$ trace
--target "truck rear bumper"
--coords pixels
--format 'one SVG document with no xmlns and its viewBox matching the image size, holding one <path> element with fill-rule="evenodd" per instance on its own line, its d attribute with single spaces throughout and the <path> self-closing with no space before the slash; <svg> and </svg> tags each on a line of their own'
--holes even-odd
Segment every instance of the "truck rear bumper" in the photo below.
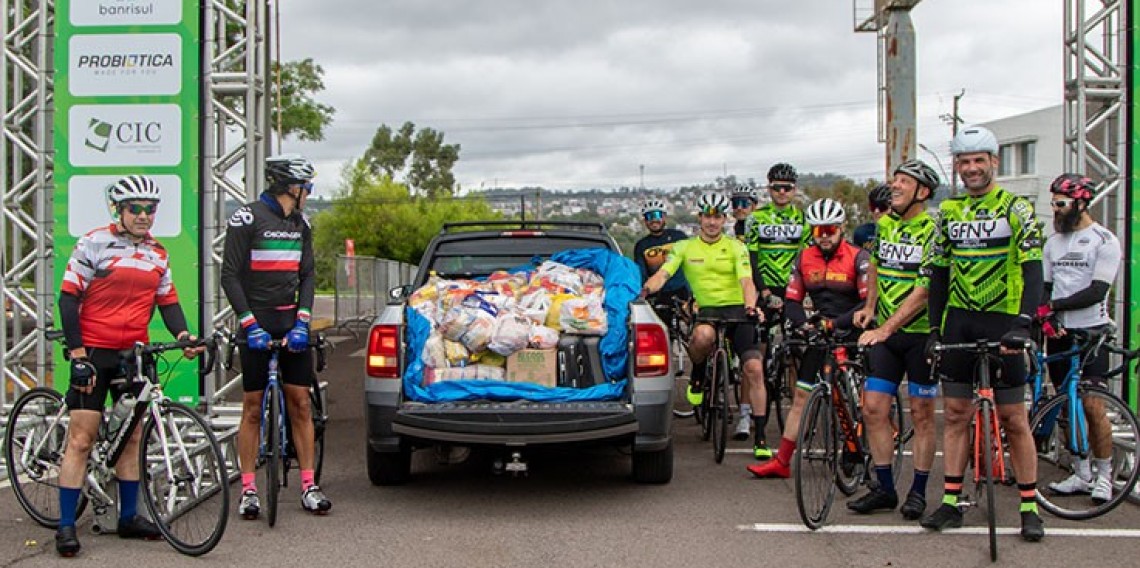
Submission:
<svg viewBox="0 0 1140 568">
<path fill-rule="evenodd" d="M 392 424 L 392 432 L 399 435 L 425 440 L 467 444 L 518 445 L 565 443 L 629 437 L 640 430 L 632 406 L 622 402 L 541 403 L 520 401 L 516 402 L 460 402 L 428 405 L 405 402 L 399 409 Z"/>
</svg>

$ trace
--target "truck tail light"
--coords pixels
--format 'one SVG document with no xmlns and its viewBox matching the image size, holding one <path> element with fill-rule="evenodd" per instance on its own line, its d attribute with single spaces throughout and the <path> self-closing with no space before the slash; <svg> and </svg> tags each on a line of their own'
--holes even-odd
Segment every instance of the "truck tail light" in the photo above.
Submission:
<svg viewBox="0 0 1140 568">
<path fill-rule="evenodd" d="M 366 371 L 369 376 L 379 378 L 399 378 L 399 325 L 376 325 L 371 328 L 368 344 L 366 363 Z"/>
<path fill-rule="evenodd" d="M 635 376 L 639 377 L 658 376 L 666 375 L 669 370 L 670 348 L 668 338 L 663 325 L 649 323 L 640 323 L 635 325 Z"/>
</svg>

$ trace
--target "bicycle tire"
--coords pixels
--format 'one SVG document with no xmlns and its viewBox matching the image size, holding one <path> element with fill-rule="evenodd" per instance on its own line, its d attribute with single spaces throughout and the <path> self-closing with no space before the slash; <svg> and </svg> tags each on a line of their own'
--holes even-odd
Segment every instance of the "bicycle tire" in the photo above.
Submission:
<svg viewBox="0 0 1140 568">
<path fill-rule="evenodd" d="M 324 454 L 324 436 L 327 425 L 327 416 L 324 415 L 324 408 L 321 391 L 319 385 L 314 385 L 310 390 L 311 412 L 314 425 L 314 483 L 319 485 L 323 468 Z"/>
<path fill-rule="evenodd" d="M 1047 489 L 1049 482 L 1058 482 L 1072 474 L 1072 462 L 1077 453 L 1070 446 L 1067 433 L 1062 426 L 1066 422 L 1071 426 L 1074 421 L 1069 415 L 1069 394 L 1063 394 L 1049 399 L 1030 419 L 1030 432 L 1034 433 L 1037 451 L 1038 481 L 1036 499 L 1043 509 L 1058 517 L 1073 520 L 1086 520 L 1106 514 L 1128 499 L 1140 476 L 1140 469 L 1135 442 L 1140 439 L 1140 423 L 1124 402 L 1113 394 L 1100 389 L 1089 388 L 1081 390 L 1082 408 L 1092 399 L 1099 400 L 1103 405 L 1112 433 L 1113 497 L 1103 503 L 1096 503 L 1086 494 L 1061 495 Z"/>
<path fill-rule="evenodd" d="M 265 468 L 267 492 L 267 520 L 270 527 L 275 526 L 277 515 L 279 493 L 282 485 L 283 441 L 281 435 L 281 404 L 280 397 L 282 393 L 278 389 L 268 388 L 265 394 L 266 413 L 263 418 L 265 431 Z"/>
<path fill-rule="evenodd" d="M 161 404 L 157 420 L 152 416 L 147 420 L 142 433 L 143 449 L 139 456 L 143 498 L 152 519 L 169 544 L 181 554 L 200 557 L 214 549 L 224 534 L 229 516 L 229 478 L 222 449 L 210 427 L 200 415 L 185 405 L 169 401 Z"/>
<path fill-rule="evenodd" d="M 698 420 L 701 426 L 701 437 L 702 441 L 709 441 L 712 435 L 712 431 L 715 417 L 713 410 L 712 397 L 708 394 L 711 391 L 715 373 L 715 354 L 711 354 L 705 360 L 706 370 L 704 384 L 702 386 L 704 395 L 700 404 L 695 409 Z"/>
<path fill-rule="evenodd" d="M 59 473 L 62 465 L 63 451 L 67 441 L 66 415 L 59 423 L 51 424 L 54 418 L 64 404 L 63 397 L 56 391 L 48 388 L 38 387 L 30 390 L 17 399 L 8 416 L 4 439 L 4 452 L 8 478 L 18 502 L 27 514 L 39 525 L 53 529 L 58 528 L 60 515 L 59 506 Z M 81 492 L 77 506 L 77 517 L 83 512 L 87 503 L 86 493 Z M 46 437 L 45 443 L 38 452 L 38 456 L 24 455 L 32 450 Z"/>
<path fill-rule="evenodd" d="M 714 451 L 714 459 L 716 463 L 723 463 L 727 442 L 730 414 L 729 404 L 730 372 L 727 353 L 724 349 L 720 349 L 715 352 L 715 373 L 712 383 L 713 387 L 707 395 L 712 398 L 712 439 Z"/>
<path fill-rule="evenodd" d="M 982 453 L 982 470 L 976 473 L 980 490 L 984 491 L 991 561 L 996 561 L 998 556 L 997 547 L 994 466 L 995 449 L 994 440 L 994 409 L 990 400 L 982 398 L 978 402 L 978 411 L 976 417 L 981 423 L 980 427 L 981 433 L 980 446 L 975 449 L 975 454 Z"/>
<path fill-rule="evenodd" d="M 852 496 L 867 478 L 869 454 L 865 454 L 861 451 L 851 451 L 849 447 L 848 434 L 843 429 L 845 418 L 837 412 L 835 428 L 840 454 L 836 478 L 836 485 L 845 496 Z M 838 382 L 838 387 L 843 394 L 841 402 L 844 406 L 844 412 L 853 434 L 857 435 L 859 427 L 856 408 L 858 392 L 848 392 L 855 383 L 851 382 L 854 377 L 848 377 L 853 372 L 848 368 L 843 368 L 835 372 L 841 373 Z M 866 444 L 859 440 L 853 441 L 857 447 L 866 448 Z M 834 405 L 840 403 L 833 400 Z"/>
<path fill-rule="evenodd" d="M 835 498 L 837 469 L 838 444 L 835 436 L 834 413 L 826 387 L 821 385 L 814 389 L 804 406 L 797 443 L 797 449 L 792 460 L 797 506 L 801 519 L 810 530 L 817 530 L 825 523 Z"/>
</svg>

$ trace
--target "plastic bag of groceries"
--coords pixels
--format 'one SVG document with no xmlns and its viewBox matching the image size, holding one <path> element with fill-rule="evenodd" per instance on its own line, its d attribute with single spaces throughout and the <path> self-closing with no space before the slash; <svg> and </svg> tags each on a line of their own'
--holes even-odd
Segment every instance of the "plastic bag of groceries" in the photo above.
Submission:
<svg viewBox="0 0 1140 568">
<path fill-rule="evenodd" d="M 437 333 L 431 333 L 424 345 L 421 356 L 425 365 L 429 367 L 442 368 L 448 366 L 448 362 L 443 337 Z"/>
<path fill-rule="evenodd" d="M 531 324 L 530 320 L 518 313 L 503 313 L 497 318 L 491 340 L 488 345 L 488 349 L 503 356 L 508 356 L 519 350 L 526 348 L 529 340 Z"/>
<path fill-rule="evenodd" d="M 472 295 L 464 299 L 463 305 L 471 307 L 479 307 L 496 316 L 507 311 L 514 309 L 517 304 L 516 297 L 510 293 L 502 293 L 492 290 L 476 290 Z"/>
<path fill-rule="evenodd" d="M 530 329 L 530 337 L 528 342 L 530 347 L 538 349 L 549 349 L 557 347 L 560 335 L 558 331 L 544 325 L 532 325 Z"/>
<path fill-rule="evenodd" d="M 517 308 L 520 313 L 537 325 L 544 324 L 550 311 L 551 301 L 549 293 L 544 288 L 536 288 L 521 296 L 518 301 Z"/>
<path fill-rule="evenodd" d="M 511 273 L 504 271 L 497 271 L 488 276 L 483 288 L 514 298 L 516 300 L 522 295 L 528 284 L 529 279 L 527 274 L 523 273 Z"/>
<path fill-rule="evenodd" d="M 479 352 L 484 350 L 490 341 L 495 321 L 495 317 L 485 310 L 461 305 L 450 308 L 444 313 L 439 323 L 439 330 L 444 338 L 459 342 L 472 352 Z"/>
<path fill-rule="evenodd" d="M 442 368 L 435 368 L 429 367 L 425 368 L 423 382 L 425 386 L 438 382 L 460 380 L 505 380 L 505 368 L 478 364 L 464 367 Z"/>
<path fill-rule="evenodd" d="M 530 283 L 531 287 L 540 286 L 553 293 L 569 293 L 576 294 L 580 293 L 582 282 L 581 276 L 575 269 L 563 264 L 551 261 L 545 261 L 539 267 L 531 279 Z"/>
<path fill-rule="evenodd" d="M 467 362 L 471 360 L 471 354 L 463 344 L 455 341 L 444 339 L 443 344 L 447 366 L 453 367 L 458 366 L 464 366 Z"/>
<path fill-rule="evenodd" d="M 471 358 L 472 362 L 482 365 L 503 368 L 506 364 L 506 357 L 489 350 L 480 353 L 472 354 Z"/>
<path fill-rule="evenodd" d="M 607 328 L 606 314 L 602 303 L 592 298 L 573 298 L 562 302 L 559 313 L 559 323 L 562 330 L 567 332 L 592 335 L 605 335 Z"/>
<path fill-rule="evenodd" d="M 459 305 L 469 296 L 477 290 L 478 283 L 468 280 L 453 280 L 439 279 L 436 284 L 439 309 L 440 315 L 453 307 Z"/>
<path fill-rule="evenodd" d="M 559 329 L 561 328 L 560 318 L 563 304 L 567 301 L 575 299 L 581 299 L 581 297 L 574 294 L 554 294 L 551 298 L 551 302 L 550 309 L 544 323 L 548 327 Z"/>
</svg>

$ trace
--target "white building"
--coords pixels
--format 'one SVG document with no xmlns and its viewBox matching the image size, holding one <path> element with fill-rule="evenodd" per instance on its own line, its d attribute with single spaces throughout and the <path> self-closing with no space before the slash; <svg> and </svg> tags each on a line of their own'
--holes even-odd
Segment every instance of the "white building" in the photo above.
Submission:
<svg viewBox="0 0 1140 568">
<path fill-rule="evenodd" d="M 1049 204 L 1049 184 L 1064 171 L 1063 106 L 1058 105 L 989 122 L 982 124 L 993 132 L 998 139 L 1000 164 L 997 179 L 998 184 L 1011 192 L 1031 198 L 1040 218 L 1049 226 L 1052 214 Z"/>
</svg>

